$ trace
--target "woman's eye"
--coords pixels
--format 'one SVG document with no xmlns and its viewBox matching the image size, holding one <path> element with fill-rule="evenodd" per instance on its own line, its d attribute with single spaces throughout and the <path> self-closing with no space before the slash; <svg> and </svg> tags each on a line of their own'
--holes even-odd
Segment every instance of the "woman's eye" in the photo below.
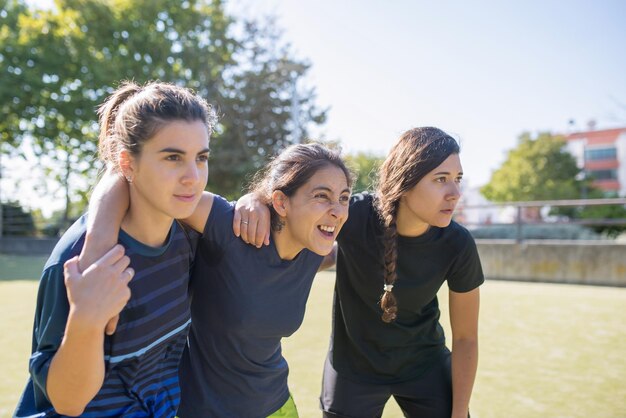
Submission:
<svg viewBox="0 0 626 418">
<path fill-rule="evenodd" d="M 326 194 L 320 193 L 321 194 L 316 194 L 314 197 L 317 199 L 328 199 L 328 196 Z"/>
<path fill-rule="evenodd" d="M 438 177 L 440 178 L 436 178 L 435 181 L 439 183 L 445 183 L 447 179 L 444 177 Z"/>
<path fill-rule="evenodd" d="M 341 195 L 339 201 L 343 204 L 347 204 L 349 202 L 350 196 L 348 195 Z"/>
<path fill-rule="evenodd" d="M 461 183 L 463 178 L 461 177 L 459 177 L 454 180 L 458 183 Z"/>
</svg>

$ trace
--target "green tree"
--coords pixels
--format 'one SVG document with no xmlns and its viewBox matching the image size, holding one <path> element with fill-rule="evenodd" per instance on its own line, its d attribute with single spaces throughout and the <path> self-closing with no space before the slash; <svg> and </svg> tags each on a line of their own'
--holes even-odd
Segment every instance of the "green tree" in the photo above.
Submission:
<svg viewBox="0 0 626 418">
<path fill-rule="evenodd" d="M 79 182 L 81 178 L 93 179 L 99 166 L 96 160 L 97 126 L 94 110 L 122 79 L 133 79 L 139 82 L 158 79 L 192 87 L 206 97 L 215 99 L 221 87 L 224 68 L 232 64 L 232 52 L 237 46 L 236 41 L 226 36 L 230 21 L 224 13 L 222 2 L 163 0 L 137 2 L 130 0 L 57 0 L 56 9 L 45 11 L 27 7 L 23 1 L 11 0 L 4 2 L 0 17 L 0 74 L 3 80 L 0 90 L 0 106 L 5 117 L 0 120 L 1 139 L 12 149 L 20 148 L 28 138 L 32 141 L 33 150 L 47 170 L 47 175 L 56 178 L 64 189 L 66 204 L 63 220 L 69 219 L 73 194 L 83 197 L 90 182 Z"/>
<path fill-rule="evenodd" d="M 579 198 L 583 187 L 582 181 L 578 179 L 579 169 L 573 156 L 565 150 L 565 143 L 563 139 L 548 132 L 542 132 L 534 137 L 527 132 L 520 135 L 517 147 L 509 152 L 506 160 L 500 168 L 493 173 L 489 182 L 481 188 L 481 193 L 488 199 L 495 202 L 510 201 L 522 201 L 568 199 Z"/>
<path fill-rule="evenodd" d="M 369 153 L 363 152 L 359 152 L 355 154 L 350 154 L 345 157 L 346 161 L 355 174 L 355 180 L 353 186 L 353 192 L 373 191 L 375 187 L 377 179 L 378 169 L 384 160 L 384 157 Z"/>
<path fill-rule="evenodd" d="M 302 80 L 308 69 L 308 64 L 293 57 L 273 23 L 239 22 L 226 14 L 222 0 L 163 0 L 143 1 L 121 0 L 57 0 L 55 9 L 43 11 L 27 5 L 23 0 L 0 0 L 0 77 L 0 107 L 5 118 L 0 119 L 1 138 L 11 152 L 19 151 L 29 139 L 49 178 L 55 177 L 63 189 L 67 206 L 62 219 L 69 220 L 73 200 L 85 200 L 87 189 L 93 184 L 99 164 L 95 157 L 97 137 L 95 109 L 122 79 L 132 79 L 139 82 L 157 79 L 191 87 L 217 107 L 222 119 L 212 140 L 210 187 L 227 196 L 238 195 L 246 178 L 264 164 L 269 157 L 285 146 L 307 137 L 309 123 L 319 124 L 324 121 L 325 112 L 316 108 L 314 90 L 302 88 Z"/>
<path fill-rule="evenodd" d="M 282 37 L 273 20 L 241 22 L 242 35 L 234 57 L 236 65 L 229 68 L 224 75 L 224 85 L 219 103 L 221 118 L 221 128 L 211 141 L 210 175 L 208 187 L 213 191 L 231 198 L 238 198 L 254 173 L 265 165 L 270 158 L 289 145 L 302 142 L 308 137 L 310 124 L 322 124 L 325 120 L 325 111 L 318 109 L 315 103 L 315 90 L 304 87 L 304 79 L 309 68 L 309 64 L 294 57 L 288 44 L 282 42 Z"/>
</svg>

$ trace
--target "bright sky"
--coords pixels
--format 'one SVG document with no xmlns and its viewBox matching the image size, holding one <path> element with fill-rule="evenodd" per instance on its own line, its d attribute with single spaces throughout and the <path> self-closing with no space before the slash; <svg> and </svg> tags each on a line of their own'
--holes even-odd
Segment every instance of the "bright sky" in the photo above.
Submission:
<svg viewBox="0 0 626 418">
<path fill-rule="evenodd" d="M 484 184 L 505 159 L 507 151 L 515 146 L 518 135 L 524 130 L 566 132 L 570 118 L 580 130 L 585 130 L 590 119 L 596 120 L 598 128 L 626 125 L 626 2 L 617 0 L 582 1 L 578 0 L 482 1 L 361 0 L 348 1 L 239 0 L 229 5 L 236 14 L 256 17 L 269 13 L 279 16 L 278 24 L 285 29 L 284 37 L 291 43 L 298 56 L 311 61 L 310 85 L 317 87 L 319 105 L 331 108 L 325 131 L 328 139 L 340 139 L 347 151 L 364 150 L 385 153 L 404 130 L 417 126 L 436 126 L 456 136 L 461 141 L 465 177 L 473 187 Z"/>
<path fill-rule="evenodd" d="M 576 129 L 585 130 L 589 120 L 596 120 L 598 129 L 626 125 L 626 2 L 619 0 L 552 0 L 502 1 L 342 0 L 238 0 L 228 3 L 229 10 L 238 16 L 259 17 L 269 14 L 278 15 L 278 25 L 284 29 L 284 39 L 291 43 L 296 55 L 312 62 L 307 85 L 316 87 L 319 106 L 329 108 L 329 119 L 323 130 L 326 139 L 340 139 L 346 151 L 368 151 L 385 154 L 402 132 L 415 126 L 437 126 L 460 139 L 466 182 L 473 188 L 488 182 L 492 172 L 500 166 L 522 130 L 566 132 L 572 118 Z M 51 0 L 32 0 L 40 4 L 50 4 Z"/>
</svg>

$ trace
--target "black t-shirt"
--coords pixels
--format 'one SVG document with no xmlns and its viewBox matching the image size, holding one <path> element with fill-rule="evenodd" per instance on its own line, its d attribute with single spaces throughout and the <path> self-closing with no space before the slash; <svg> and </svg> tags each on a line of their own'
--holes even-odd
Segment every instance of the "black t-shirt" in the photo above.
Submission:
<svg viewBox="0 0 626 418">
<path fill-rule="evenodd" d="M 383 227 L 373 205 L 373 196 L 364 192 L 353 196 L 350 206 L 349 218 L 338 236 L 339 249 L 337 263 L 337 276 L 333 314 L 333 331 L 329 356 L 333 367 L 345 378 L 374 383 L 394 383 L 416 378 L 426 371 L 436 358 L 446 352 L 444 332 L 439 322 L 440 313 L 436 294 L 445 280 L 449 287 L 453 292 L 468 292 L 483 283 L 484 278 L 475 243 L 468 231 L 454 221 L 446 228 L 431 227 L 426 233 L 418 237 L 398 237 L 397 277 L 393 291 L 398 303 L 398 315 L 395 323 L 382 322 L 379 303 L 383 290 Z"/>
</svg>

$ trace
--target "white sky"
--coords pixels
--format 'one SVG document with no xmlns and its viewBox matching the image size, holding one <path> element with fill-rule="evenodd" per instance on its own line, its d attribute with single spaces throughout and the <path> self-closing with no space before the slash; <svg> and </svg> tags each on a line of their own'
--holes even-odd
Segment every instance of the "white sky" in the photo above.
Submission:
<svg viewBox="0 0 626 418">
<path fill-rule="evenodd" d="M 484 184 L 505 159 L 507 151 L 515 146 L 518 135 L 524 130 L 566 132 L 571 118 L 578 129 L 585 129 L 589 120 L 597 120 L 597 128 L 626 126 L 626 2 L 619 0 L 438 1 L 406 0 L 239 0 L 228 3 L 228 10 L 239 16 L 258 17 L 269 14 L 278 15 L 278 25 L 284 29 L 284 39 L 290 43 L 297 56 L 312 62 L 307 85 L 316 87 L 319 106 L 330 108 L 328 121 L 323 131 L 327 139 L 340 139 L 346 151 L 370 151 L 384 155 L 404 130 L 417 126 L 437 126 L 460 139 L 466 181 L 473 187 Z M 38 0 L 41 5 L 50 0 Z"/>
</svg>

